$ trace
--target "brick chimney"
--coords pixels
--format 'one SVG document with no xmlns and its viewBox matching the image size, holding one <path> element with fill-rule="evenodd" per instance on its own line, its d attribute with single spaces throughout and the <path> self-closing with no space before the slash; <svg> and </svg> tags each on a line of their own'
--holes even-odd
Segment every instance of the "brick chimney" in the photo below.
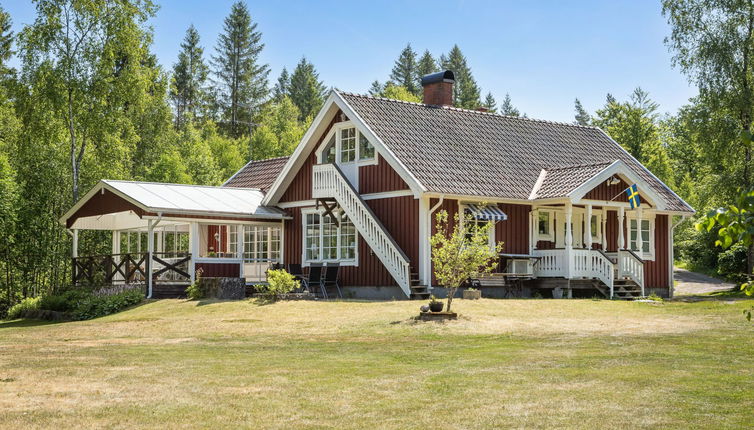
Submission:
<svg viewBox="0 0 754 430">
<path fill-rule="evenodd" d="M 445 106 L 453 106 L 453 95 L 454 73 L 449 70 L 426 75 L 420 80 L 423 87 L 423 101 L 425 104 Z"/>
</svg>

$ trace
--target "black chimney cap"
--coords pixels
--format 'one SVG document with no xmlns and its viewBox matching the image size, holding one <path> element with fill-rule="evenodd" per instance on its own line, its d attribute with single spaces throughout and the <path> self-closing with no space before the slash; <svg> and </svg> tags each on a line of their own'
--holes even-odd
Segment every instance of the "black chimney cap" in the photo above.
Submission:
<svg viewBox="0 0 754 430">
<path fill-rule="evenodd" d="M 434 83 L 445 82 L 454 82 L 455 78 L 453 72 L 449 70 L 439 72 L 435 73 L 426 75 L 422 77 L 421 82 L 422 86 Z"/>
</svg>

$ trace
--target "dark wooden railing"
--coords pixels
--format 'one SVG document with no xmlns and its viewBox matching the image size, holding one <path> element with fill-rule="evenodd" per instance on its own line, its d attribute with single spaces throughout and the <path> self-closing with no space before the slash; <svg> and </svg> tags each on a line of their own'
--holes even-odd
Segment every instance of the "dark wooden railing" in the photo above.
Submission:
<svg viewBox="0 0 754 430">
<path fill-rule="evenodd" d="M 153 253 L 150 259 L 148 253 L 132 253 L 86 256 L 72 258 L 72 280 L 74 285 L 99 287 L 119 283 L 145 283 L 150 272 L 154 281 L 190 281 L 189 266 L 191 258 L 191 253 L 160 252 Z"/>
</svg>

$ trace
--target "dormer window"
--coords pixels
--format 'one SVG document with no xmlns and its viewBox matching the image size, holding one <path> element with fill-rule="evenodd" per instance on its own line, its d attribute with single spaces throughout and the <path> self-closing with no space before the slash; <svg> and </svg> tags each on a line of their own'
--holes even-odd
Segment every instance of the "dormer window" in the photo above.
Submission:
<svg viewBox="0 0 754 430">
<path fill-rule="evenodd" d="M 335 134 L 333 134 L 327 144 L 323 152 L 324 163 L 334 163 L 336 159 L 336 138 Z"/>
<path fill-rule="evenodd" d="M 334 124 L 332 128 L 316 152 L 319 163 L 326 164 L 336 163 L 343 164 L 355 163 L 359 165 L 368 165 L 377 163 L 377 152 L 374 146 L 367 136 L 363 134 L 356 128 L 352 122 L 348 121 L 347 122 Z"/>
<path fill-rule="evenodd" d="M 374 147 L 371 143 L 363 134 L 359 133 L 359 160 L 373 160 L 375 156 L 375 151 Z"/>
</svg>

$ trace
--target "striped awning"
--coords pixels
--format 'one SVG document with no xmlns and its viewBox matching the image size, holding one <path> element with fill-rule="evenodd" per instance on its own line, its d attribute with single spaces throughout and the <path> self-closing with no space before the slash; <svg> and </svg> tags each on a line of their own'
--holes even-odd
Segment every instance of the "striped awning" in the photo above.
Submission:
<svg viewBox="0 0 754 430">
<path fill-rule="evenodd" d="M 503 221 L 507 220 L 507 216 L 498 206 L 494 205 L 480 205 L 468 204 L 467 209 L 475 219 L 480 220 L 497 222 L 498 221 Z"/>
</svg>

